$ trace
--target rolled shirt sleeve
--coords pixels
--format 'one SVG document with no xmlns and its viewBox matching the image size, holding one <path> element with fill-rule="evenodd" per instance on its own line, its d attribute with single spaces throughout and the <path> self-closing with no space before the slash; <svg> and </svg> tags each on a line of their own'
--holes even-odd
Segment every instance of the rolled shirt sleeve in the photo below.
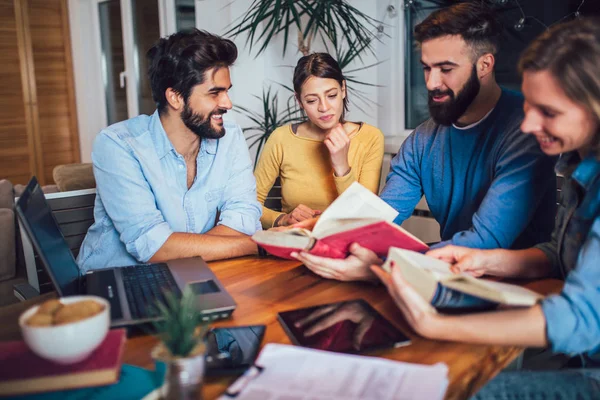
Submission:
<svg viewBox="0 0 600 400">
<path fill-rule="evenodd" d="M 560 261 L 557 248 L 557 242 L 556 233 L 557 235 L 556 228 L 552 235 L 552 240 L 549 242 L 541 243 L 535 246 L 534 247 L 542 251 L 546 256 L 550 262 L 551 266 L 551 273 L 550 277 L 557 278 L 562 278 L 563 273 L 561 270 Z"/>
<path fill-rule="evenodd" d="M 586 352 L 595 353 L 600 350 L 600 266 L 597 262 L 600 258 L 600 218 L 597 217 L 579 254 L 575 269 L 568 275 L 562 292 L 558 295 L 550 296 L 542 302 L 542 308 L 546 321 L 546 329 L 547 337 L 553 351 L 570 354 L 577 354 Z"/>
<path fill-rule="evenodd" d="M 246 141 L 240 128 L 236 127 L 236 129 L 230 133 L 236 135 L 232 143 L 231 168 L 224 195 L 224 201 L 220 210 L 220 214 L 218 225 L 224 225 L 239 232 L 249 235 L 253 234 L 258 230 L 262 229 L 260 221 L 262 210 L 262 205 L 258 202 L 256 192 L 256 183 Z"/>
<path fill-rule="evenodd" d="M 147 262 L 163 245 L 173 232 L 165 220 L 161 211 L 157 208 L 154 194 L 140 167 L 139 162 L 133 155 L 127 144 L 127 140 L 115 141 L 112 136 L 100 134 L 95 143 L 92 158 L 97 188 L 102 200 L 102 205 L 118 233 L 120 239 L 130 254 L 140 262 Z"/>
</svg>

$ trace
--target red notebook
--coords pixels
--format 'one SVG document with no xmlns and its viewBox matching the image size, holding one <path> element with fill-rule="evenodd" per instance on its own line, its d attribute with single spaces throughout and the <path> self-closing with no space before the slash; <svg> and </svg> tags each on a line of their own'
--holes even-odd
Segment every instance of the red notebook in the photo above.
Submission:
<svg viewBox="0 0 600 400">
<path fill-rule="evenodd" d="M 329 220 L 318 226 L 319 230 L 311 232 L 304 229 L 293 228 L 285 231 L 259 231 L 252 236 L 253 240 L 271 254 L 283 258 L 292 259 L 289 253 L 303 250 L 315 255 L 331 258 L 346 258 L 349 253 L 349 248 L 352 243 L 357 243 L 373 251 L 380 257 L 385 257 L 390 247 L 397 247 L 422 252 L 427 250 L 428 246 L 420 240 L 399 226 L 391 222 L 373 219 L 362 219 L 341 219 Z"/>
<path fill-rule="evenodd" d="M 126 335 L 125 329 L 110 330 L 100 346 L 86 359 L 78 363 L 67 365 L 60 365 L 39 357 L 32 352 L 23 341 L 0 342 L 0 396 L 23 394 L 88 387 L 112 384 L 118 381 L 119 377 Z"/>
</svg>

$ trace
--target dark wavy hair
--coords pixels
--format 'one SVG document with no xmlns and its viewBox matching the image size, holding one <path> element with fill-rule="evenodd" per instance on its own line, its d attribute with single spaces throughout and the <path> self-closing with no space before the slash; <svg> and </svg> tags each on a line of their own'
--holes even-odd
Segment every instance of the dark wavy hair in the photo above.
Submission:
<svg viewBox="0 0 600 400">
<path fill-rule="evenodd" d="M 205 72 L 211 69 L 232 66 L 238 54 L 236 45 L 230 40 L 194 28 L 189 30 L 184 30 L 160 39 L 148 50 L 147 55 L 149 67 L 148 73 L 153 99 L 160 114 L 165 111 L 167 104 L 165 92 L 168 88 L 172 88 L 175 92 L 181 95 L 187 101 L 195 85 L 202 84 L 205 80 Z"/>
<path fill-rule="evenodd" d="M 502 31 L 502 26 L 493 10 L 481 3 L 470 2 L 456 4 L 433 12 L 414 28 L 415 40 L 419 46 L 425 41 L 445 36 L 460 35 L 471 49 L 473 62 L 484 54 L 490 53 L 496 55 Z"/>
<path fill-rule="evenodd" d="M 600 17 L 590 18 L 578 19 L 556 25 L 538 36 L 524 51 L 521 56 L 518 67 L 521 74 L 526 71 L 549 71 L 570 100 L 582 106 L 594 115 L 600 124 L 600 75 L 599 71 L 600 59 Z M 592 150 L 600 160 L 600 130 L 595 136 Z"/>
<path fill-rule="evenodd" d="M 293 85 L 296 96 L 300 102 L 301 88 L 305 81 L 312 76 L 322 78 L 327 78 L 336 80 L 342 88 L 345 78 L 337 61 L 329 53 L 314 53 L 300 58 L 295 68 L 293 76 Z M 346 96 L 343 100 L 343 109 L 341 117 L 341 122 L 345 122 L 345 115 L 348 110 L 348 91 L 346 87 Z"/>
</svg>

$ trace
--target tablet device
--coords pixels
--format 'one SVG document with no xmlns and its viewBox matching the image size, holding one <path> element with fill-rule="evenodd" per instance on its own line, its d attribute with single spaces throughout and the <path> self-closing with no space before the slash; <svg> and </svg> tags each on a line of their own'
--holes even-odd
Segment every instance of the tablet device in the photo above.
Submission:
<svg viewBox="0 0 600 400">
<path fill-rule="evenodd" d="M 246 326 L 223 328 L 214 328 L 208 331 L 205 337 L 206 346 L 205 367 L 205 375 L 209 376 L 232 375 L 242 374 L 252 365 L 257 355 L 264 335 L 265 329 L 265 325 L 254 325 L 252 326 Z"/>
<path fill-rule="evenodd" d="M 361 353 L 377 349 L 404 346 L 410 343 L 409 338 L 400 331 L 365 301 L 360 299 L 293 310 L 279 313 L 278 318 L 284 329 L 294 344 L 316 349 L 348 353 Z"/>
</svg>

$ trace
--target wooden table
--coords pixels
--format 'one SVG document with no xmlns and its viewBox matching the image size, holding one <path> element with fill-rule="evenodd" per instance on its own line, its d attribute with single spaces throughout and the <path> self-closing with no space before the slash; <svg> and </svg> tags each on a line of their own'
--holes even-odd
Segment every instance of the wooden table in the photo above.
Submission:
<svg viewBox="0 0 600 400">
<path fill-rule="evenodd" d="M 472 395 L 521 353 L 523 348 L 477 345 L 432 341 L 417 336 L 408 327 L 383 286 L 378 286 L 367 283 L 348 283 L 322 279 L 311 272 L 296 261 L 285 261 L 272 258 L 245 257 L 236 259 L 209 263 L 211 267 L 238 305 L 231 319 L 216 322 L 213 326 L 232 326 L 262 324 L 267 326 L 264 343 L 291 343 L 277 320 L 277 312 L 281 311 L 351 299 L 363 298 L 395 324 L 412 339 L 412 344 L 406 347 L 384 350 L 370 354 L 394 360 L 424 364 L 445 363 L 449 368 L 449 384 L 446 399 L 466 399 Z M 143 367 L 153 369 L 153 362 L 150 356 L 150 351 L 157 341 L 153 336 L 139 336 L 128 339 L 123 362 Z M 22 303 L 0 309 L 0 340 L 20 339 L 17 317 L 24 309 L 54 295 L 50 294 Z M 206 379 L 204 386 L 204 398 L 208 400 L 218 397 L 232 382 L 234 378 Z M 544 294 L 559 292 L 563 282 L 554 280 L 545 280 L 531 283 L 525 286 Z"/>
</svg>

